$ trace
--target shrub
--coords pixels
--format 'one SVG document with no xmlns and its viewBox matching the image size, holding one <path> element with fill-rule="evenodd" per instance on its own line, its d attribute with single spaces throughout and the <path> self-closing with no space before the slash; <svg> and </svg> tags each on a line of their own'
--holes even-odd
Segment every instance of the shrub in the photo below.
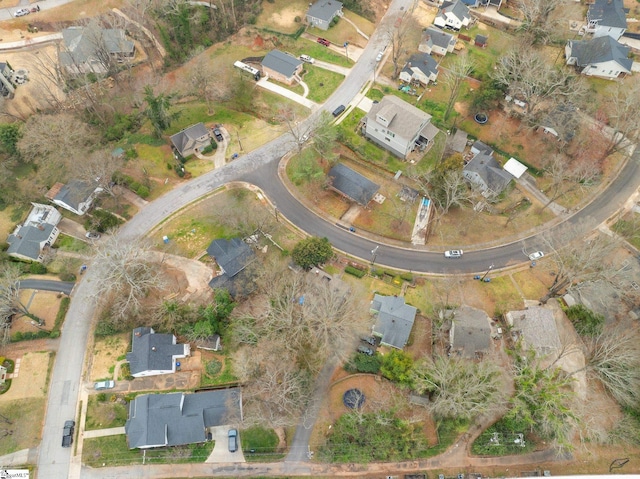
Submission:
<svg viewBox="0 0 640 479">
<path fill-rule="evenodd" d="M 215 359 L 212 360 L 207 362 L 206 365 L 206 374 L 210 376 L 214 376 L 218 374 L 222 369 L 222 363 L 219 361 Z"/>
<path fill-rule="evenodd" d="M 32 274 L 46 274 L 47 272 L 47 267 L 40 263 L 35 262 L 30 264 L 29 268 L 29 272 Z"/>
<path fill-rule="evenodd" d="M 377 374 L 380 370 L 382 363 L 382 356 L 378 354 L 371 356 L 363 354 L 356 354 L 352 361 L 355 371 L 362 373 L 368 373 Z"/>
<path fill-rule="evenodd" d="M 345 267 L 345 273 L 347 273 L 357 277 L 360 278 L 364 277 L 366 273 L 365 271 L 358 269 L 352 266 L 349 265 Z"/>
<path fill-rule="evenodd" d="M 146 198 L 149 196 L 150 192 L 149 188 L 143 185 L 139 185 L 136 191 L 137 194 L 142 198 Z"/>
<path fill-rule="evenodd" d="M 72 273 L 68 272 L 64 272 L 59 274 L 61 281 L 70 282 L 72 282 L 76 280 L 76 275 Z"/>
<path fill-rule="evenodd" d="M 394 349 L 383 357 L 383 362 L 380 369 L 383 376 L 392 381 L 405 385 L 411 386 L 412 384 L 411 373 L 413 369 L 413 358 L 403 351 Z"/>
<path fill-rule="evenodd" d="M 578 333 L 582 336 L 586 336 L 595 337 L 601 333 L 605 322 L 605 317 L 592 311 L 581 304 L 577 304 L 568 308 L 566 312 L 567 316 L 570 320 Z"/>
<path fill-rule="evenodd" d="M 413 280 L 413 276 L 411 273 L 407 272 L 403 273 L 400 276 L 401 279 L 408 282 L 412 282 Z"/>
<path fill-rule="evenodd" d="M 98 394 L 97 395 L 97 401 L 100 402 L 105 402 L 107 397 L 106 393 L 102 392 Z"/>
</svg>

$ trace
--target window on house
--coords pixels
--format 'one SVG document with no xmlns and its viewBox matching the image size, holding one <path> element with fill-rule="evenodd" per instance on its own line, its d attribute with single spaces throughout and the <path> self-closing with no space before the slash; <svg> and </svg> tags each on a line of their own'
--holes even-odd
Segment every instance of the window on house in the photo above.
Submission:
<svg viewBox="0 0 640 479">
<path fill-rule="evenodd" d="M 385 137 L 385 140 L 389 142 L 392 140 L 388 137 Z"/>
</svg>

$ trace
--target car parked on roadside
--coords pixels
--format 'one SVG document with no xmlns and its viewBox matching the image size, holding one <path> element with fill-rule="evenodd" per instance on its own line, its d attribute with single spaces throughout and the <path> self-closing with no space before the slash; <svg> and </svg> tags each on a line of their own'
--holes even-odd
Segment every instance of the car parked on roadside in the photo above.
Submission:
<svg viewBox="0 0 640 479">
<path fill-rule="evenodd" d="M 345 111 L 346 107 L 344 105 L 340 105 L 332 112 L 332 116 L 337 117 Z"/>
<path fill-rule="evenodd" d="M 238 448 L 238 440 L 237 442 L 238 431 L 235 429 L 230 429 L 228 432 L 228 448 L 231 453 L 236 452 Z"/>
<path fill-rule="evenodd" d="M 74 431 L 75 425 L 75 421 L 71 420 L 67 420 L 64 424 L 63 430 L 62 447 L 71 447 L 73 440 Z"/>
<path fill-rule="evenodd" d="M 95 383 L 94 385 L 94 389 L 96 390 L 100 390 L 111 389 L 115 386 L 115 382 L 112 380 L 106 380 L 104 381 L 100 381 Z"/>
<path fill-rule="evenodd" d="M 332 43 L 330 41 L 321 37 L 320 36 L 317 40 L 318 43 L 324 46 L 328 46 L 327 47 Z"/>
<path fill-rule="evenodd" d="M 533 253 L 528 256 L 529 260 L 534 261 L 539 259 L 543 257 L 545 252 L 539 251 Z"/>
<path fill-rule="evenodd" d="M 359 346 L 357 349 L 358 352 L 369 356 L 373 356 L 374 352 L 371 348 L 364 346 Z"/>
<path fill-rule="evenodd" d="M 14 13 L 14 17 L 19 17 L 27 15 L 30 13 L 29 9 L 25 8 L 23 8 L 16 10 Z"/>
<path fill-rule="evenodd" d="M 449 251 L 445 251 L 444 256 L 447 258 L 461 258 L 463 254 L 463 251 L 461 250 L 447 250 Z"/>
<path fill-rule="evenodd" d="M 384 54 L 382 51 L 378 53 L 376 57 L 376 63 L 381 61 L 383 57 L 383 53 Z"/>
</svg>

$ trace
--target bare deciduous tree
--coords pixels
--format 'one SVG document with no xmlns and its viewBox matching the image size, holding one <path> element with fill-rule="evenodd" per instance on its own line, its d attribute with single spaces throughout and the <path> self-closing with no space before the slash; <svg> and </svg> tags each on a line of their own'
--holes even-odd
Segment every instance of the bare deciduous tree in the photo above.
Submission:
<svg viewBox="0 0 640 479">
<path fill-rule="evenodd" d="M 519 0 L 517 3 L 517 8 L 523 16 L 523 20 L 520 29 L 529 34 L 533 44 L 538 43 L 547 44 L 555 30 L 556 24 L 550 17 L 551 13 L 562 3 L 562 0 Z"/>
<path fill-rule="evenodd" d="M 609 392 L 621 405 L 633 408 L 637 406 L 640 395 L 640 335 L 635 324 L 622 323 L 612 327 L 605 327 L 601 333 L 587 344 L 586 364 L 585 368 L 588 372 L 598 378 Z"/>
<path fill-rule="evenodd" d="M 547 159 L 544 169 L 550 181 L 547 192 L 549 201 L 542 207 L 542 211 L 561 196 L 567 195 L 577 190 L 589 188 L 595 184 L 600 178 L 600 171 L 593 164 L 589 164 L 585 161 L 577 161 L 569 162 L 565 157 L 558 155 L 553 155 Z"/>
<path fill-rule="evenodd" d="M 297 367 L 295 355 L 281 347 L 282 340 L 275 343 L 264 337 L 255 347 L 239 349 L 234 362 L 235 372 L 243 383 L 243 421 L 247 426 L 259 424 L 274 428 L 292 426 L 297 423 L 309 400 L 311 391 L 311 379 L 308 374 Z"/>
<path fill-rule="evenodd" d="M 607 95 L 606 100 L 606 106 L 609 111 L 608 117 L 610 129 L 603 129 L 602 135 L 606 137 L 607 142 L 604 157 L 608 156 L 626 146 L 637 139 L 640 132 L 640 123 L 637 118 L 640 118 L 640 103 L 637 98 L 640 98 L 640 83 L 637 83 L 633 86 L 618 84 L 614 90 Z"/>
<path fill-rule="evenodd" d="M 231 90 L 230 83 L 225 79 L 229 76 L 226 67 L 216 66 L 215 68 L 203 58 L 199 58 L 191 68 L 189 76 L 189 81 L 193 89 L 194 93 L 206 102 L 209 116 L 214 113 L 213 105 L 215 101 L 225 101 L 229 99 L 231 95 Z"/>
<path fill-rule="evenodd" d="M 526 45 L 522 45 L 512 49 L 500 58 L 492 75 L 493 79 L 507 87 L 510 95 L 525 102 L 525 116 L 532 125 L 537 126 L 536 119 L 546 109 L 552 108 L 556 104 L 564 102 L 579 103 L 579 100 L 586 91 L 585 83 L 571 71 L 563 68 L 551 67 L 541 52 L 533 49 Z"/>
<path fill-rule="evenodd" d="M 34 115 L 29 118 L 22 128 L 22 137 L 18 142 L 17 147 L 23 157 L 30 159 L 39 167 L 38 176 L 41 182 L 49 185 L 61 179 L 81 165 L 78 161 L 80 157 L 85 155 L 90 147 L 95 144 L 95 132 L 85 123 L 68 113 L 59 113 L 51 115 Z"/>
<path fill-rule="evenodd" d="M 479 363 L 463 359 L 450 358 L 439 356 L 434 360 L 425 358 L 416 363 L 412 372 L 415 390 L 420 394 L 429 394 L 431 398 L 429 408 L 436 418 L 460 418 L 471 419 L 480 415 L 501 410 L 506 406 L 506 389 L 500 368 L 493 362 L 486 360 Z"/>
<path fill-rule="evenodd" d="M 92 184 L 94 183 L 101 188 L 106 193 L 115 198 L 116 194 L 114 189 L 116 186 L 113 180 L 113 176 L 124 164 L 123 160 L 119 157 L 113 155 L 109 150 L 98 150 L 88 155 L 81 169 L 77 173 L 78 178 Z"/>
<path fill-rule="evenodd" d="M 586 239 L 573 240 L 573 238 L 582 238 L 585 232 L 589 231 L 588 225 L 577 225 L 572 227 L 568 227 L 554 237 L 549 237 L 545 239 L 546 246 L 551 254 L 551 266 L 554 271 L 554 280 L 547 293 L 541 300 L 544 304 L 549 299 L 559 295 L 566 289 L 579 282 L 603 280 L 617 286 L 625 279 L 625 271 L 616 268 L 612 261 L 612 254 L 620 243 L 619 239 L 602 234 L 596 234 Z"/>
<path fill-rule="evenodd" d="M 138 312 L 143 298 L 148 294 L 150 290 L 159 288 L 163 283 L 160 269 L 157 263 L 152 262 L 148 253 L 149 245 L 140 241 L 127 241 L 112 235 L 106 235 L 97 248 L 94 263 L 98 269 L 95 297 L 96 300 L 110 306 L 113 321 L 118 322 L 124 320 L 129 314 Z"/>
<path fill-rule="evenodd" d="M 42 320 L 36 316 L 30 313 L 26 305 L 24 305 L 20 299 L 20 291 L 19 287 L 20 277 L 20 272 L 17 267 L 9 264 L 5 264 L 0 271 L 0 345 L 4 345 L 9 339 L 9 334 L 12 318 L 18 314 L 26 316 L 42 324 Z"/>
<path fill-rule="evenodd" d="M 472 61 L 468 55 L 461 55 L 452 63 L 448 69 L 444 70 L 443 79 L 443 83 L 446 85 L 449 92 L 449 97 L 444 117 L 445 121 L 447 120 L 454 106 L 460 92 L 463 82 L 467 80 L 472 71 L 474 66 Z"/>
<path fill-rule="evenodd" d="M 415 19 L 410 13 L 396 15 L 398 16 L 394 19 L 390 19 L 384 28 L 391 47 L 391 58 L 394 68 L 392 75 L 394 79 L 398 77 L 402 65 L 401 61 L 407 51 L 407 44 L 410 44 L 412 36 L 419 35 L 420 29 Z"/>
</svg>

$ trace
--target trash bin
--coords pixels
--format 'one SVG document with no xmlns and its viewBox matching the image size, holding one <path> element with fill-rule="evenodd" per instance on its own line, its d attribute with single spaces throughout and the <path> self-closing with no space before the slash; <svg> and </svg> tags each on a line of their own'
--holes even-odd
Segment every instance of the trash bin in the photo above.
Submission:
<svg viewBox="0 0 640 479">
<path fill-rule="evenodd" d="M 164 235 L 166 236 L 163 236 L 163 241 L 166 245 L 167 244 L 169 243 L 169 239 L 168 236 Z"/>
</svg>

